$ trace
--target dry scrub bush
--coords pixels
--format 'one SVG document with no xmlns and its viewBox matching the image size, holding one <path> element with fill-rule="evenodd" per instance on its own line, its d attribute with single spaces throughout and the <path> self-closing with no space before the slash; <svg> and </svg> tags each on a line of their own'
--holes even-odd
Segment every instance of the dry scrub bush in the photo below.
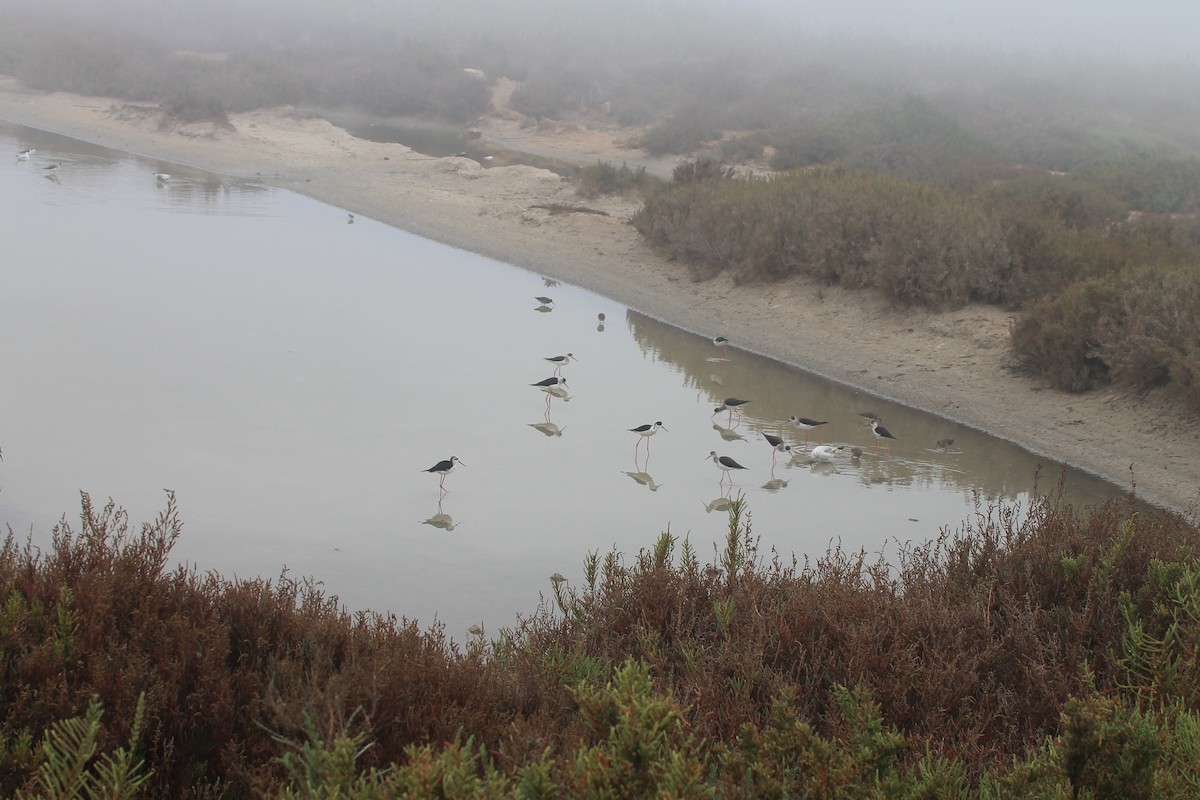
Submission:
<svg viewBox="0 0 1200 800">
<path fill-rule="evenodd" d="M 172 497 L 160 518 L 136 534 L 113 504 L 97 510 L 85 495 L 80 528 L 61 522 L 45 554 L 7 538 L 0 554 L 0 766 L 0 785 L 9 790 L 32 785 L 37 766 L 29 742 L 58 721 L 82 714 L 95 695 L 111 711 L 95 740 L 103 752 L 126 744 L 144 691 L 144 726 L 136 743 L 155 798 L 271 795 L 303 776 L 363 789 L 351 796 L 397 796 L 362 787 L 465 787 L 458 796 L 552 796 L 557 791 L 600 797 L 619 786 L 733 797 L 811 785 L 811 773 L 784 769 L 789 762 L 824 770 L 850 795 L 870 776 L 951 788 L 999 774 L 1005 781 L 1067 780 L 1063 758 L 1046 753 L 1023 773 L 1011 764 L 1062 730 L 1066 713 L 1090 731 L 1115 722 L 1137 752 L 1133 717 L 1070 709 L 1069 698 L 1108 694 L 1187 727 L 1166 704 L 1194 704 L 1200 695 L 1200 578 L 1195 525 L 1176 515 L 1141 511 L 1131 498 L 1080 512 L 1047 497 L 1027 508 L 979 508 L 962 530 L 906 547 L 893 565 L 837 550 L 804 564 L 760 555 L 744 505 L 731 511 L 725 546 L 705 565 L 689 545 L 666 534 L 628 563 L 619 553 L 588 556 L 582 586 L 554 583 L 552 600 L 515 630 L 459 648 L 439 629 L 368 613 L 349 615 L 307 581 L 227 581 L 168 566 L 169 552 L 181 529 Z M 1110 777 L 1088 766 L 1070 780 L 1102 782 Z M 1164 775 L 1163 756 L 1150 754 L 1156 777 Z"/>
</svg>

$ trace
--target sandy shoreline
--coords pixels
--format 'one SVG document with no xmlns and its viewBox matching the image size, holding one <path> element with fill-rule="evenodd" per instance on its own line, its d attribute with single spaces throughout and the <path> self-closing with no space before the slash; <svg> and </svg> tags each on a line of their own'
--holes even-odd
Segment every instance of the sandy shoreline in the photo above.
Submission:
<svg viewBox="0 0 1200 800">
<path fill-rule="evenodd" d="M 996 308 L 972 307 L 944 314 L 893 310 L 877 298 L 796 280 L 765 286 L 733 287 L 727 278 L 693 283 L 685 266 L 665 260 L 650 250 L 626 221 L 638 204 L 628 199 L 599 199 L 585 204 L 608 214 L 552 214 L 535 204 L 581 204 L 568 182 L 549 172 L 524 166 L 484 168 L 468 158 L 427 158 L 402 146 L 358 140 L 323 120 L 275 108 L 234 116 L 234 130 L 159 130 L 156 112 L 101 98 L 25 92 L 15 81 L 0 78 L 0 120 L 58 133 L 121 150 L 283 187 L 415 233 L 587 288 L 650 315 L 707 335 L 724 334 L 738 345 L 867 391 L 979 428 L 1128 487 L 1132 471 L 1141 498 L 1179 510 L 1194 511 L 1200 498 L 1200 432 L 1180 404 L 1152 395 L 1143 397 L 1115 389 L 1074 396 L 1052 390 L 1016 370 L 1007 342 L 1010 315 Z M 568 127 L 542 133 L 497 116 L 480 123 L 484 137 L 584 164 L 602 160 L 639 164 L 640 151 L 621 148 L 616 134 Z"/>
</svg>

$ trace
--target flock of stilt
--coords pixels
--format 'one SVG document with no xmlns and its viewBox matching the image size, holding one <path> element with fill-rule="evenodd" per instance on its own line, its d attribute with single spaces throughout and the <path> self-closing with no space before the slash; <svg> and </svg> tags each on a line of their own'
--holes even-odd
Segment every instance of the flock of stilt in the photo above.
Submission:
<svg viewBox="0 0 1200 800">
<path fill-rule="evenodd" d="M 560 371 L 572 361 L 579 361 L 572 352 L 543 359 L 555 366 L 554 375 L 531 385 L 547 393 L 547 404 L 551 396 L 569 400 L 567 382 Z M 829 445 L 822 443 L 809 449 L 808 456 L 814 462 L 833 463 L 838 456 L 845 454 L 855 460 L 863 454 L 862 448 L 845 445 Z M 650 439 L 660 431 L 668 430 L 661 420 L 629 428 L 629 432 L 637 434 L 634 454 L 635 464 L 641 444 L 645 441 L 648 457 L 650 448 Z M 876 439 L 875 453 L 882 442 L 890 455 L 890 441 L 897 438 L 881 424 L 881 418 L 873 412 L 861 412 Z M 732 472 L 747 469 L 730 456 L 720 455 L 714 449 L 706 456 L 722 471 L 721 484 L 728 477 L 732 486 Z M 713 416 L 728 411 L 731 426 L 735 414 L 740 418 L 744 408 L 752 401 L 730 397 L 714 408 Z M 805 445 L 809 444 L 809 432 L 820 429 L 827 421 L 791 415 L 786 422 L 805 433 Z M 439 487 L 445 493 L 444 480 L 462 461 L 455 455 L 423 471 L 440 476 Z M 793 447 L 780 436 L 762 432 L 764 439 L 772 448 L 772 465 L 774 466 L 779 453 L 792 453 Z M 555 302 L 549 296 L 537 296 L 539 311 L 549 310 Z M 714 346 L 724 348 L 731 343 L 725 336 L 717 336 L 712 341 Z M 953 445 L 954 439 L 942 439 L 937 444 L 937 450 L 946 451 Z M 598 315 L 599 330 L 603 330 L 605 317 L 603 313 Z"/>
<path fill-rule="evenodd" d="M 63 166 L 63 162 L 54 162 L 42 167 L 43 173 L 47 178 L 57 181 L 59 171 Z M 19 151 L 16 155 L 17 161 L 29 161 L 36 152 L 36 148 L 30 148 Z M 172 179 L 171 174 L 160 172 L 155 172 L 154 176 L 157 183 L 163 185 L 170 183 Z"/>
</svg>

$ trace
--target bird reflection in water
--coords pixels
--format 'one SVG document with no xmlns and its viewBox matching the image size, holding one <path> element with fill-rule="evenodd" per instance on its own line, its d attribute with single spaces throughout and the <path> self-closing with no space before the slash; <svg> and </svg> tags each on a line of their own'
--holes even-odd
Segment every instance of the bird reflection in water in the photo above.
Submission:
<svg viewBox="0 0 1200 800">
<path fill-rule="evenodd" d="M 761 488 L 768 492 L 776 492 L 788 486 L 789 481 L 777 478 L 772 478 L 763 484 Z"/>
<path fill-rule="evenodd" d="M 734 501 L 727 496 L 721 496 L 704 505 L 706 512 L 708 513 L 728 511 Z"/>
<path fill-rule="evenodd" d="M 603 312 L 599 312 L 597 316 L 598 323 L 596 328 L 597 332 L 604 332 L 605 328 L 605 322 L 606 316 Z"/>
<path fill-rule="evenodd" d="M 633 472 L 626 471 L 624 473 L 640 485 L 646 486 L 651 492 L 656 492 L 662 485 L 654 480 L 654 479 L 649 473 L 642 471 Z"/>
<path fill-rule="evenodd" d="M 810 467 L 810 473 L 817 475 L 828 476 L 837 474 L 839 469 L 833 464 L 828 462 L 818 461 L 812 463 Z"/>
<path fill-rule="evenodd" d="M 527 424 L 547 437 L 561 437 L 566 429 L 559 426 L 551 421 L 551 409 L 548 401 L 543 421 Z"/>
<path fill-rule="evenodd" d="M 712 426 L 715 432 L 716 430 L 723 440 L 729 442 L 741 440 L 744 441 L 745 437 L 734 429 L 734 427 L 725 427 L 714 422 Z"/>
<path fill-rule="evenodd" d="M 545 422 L 529 423 L 528 425 L 548 437 L 561 437 L 565 429 L 552 422 L 544 421 Z"/>
<path fill-rule="evenodd" d="M 448 531 L 452 531 L 461 523 L 455 522 L 451 516 L 443 511 L 443 501 L 439 499 L 437 513 L 427 519 L 421 522 L 425 524 Z"/>
</svg>

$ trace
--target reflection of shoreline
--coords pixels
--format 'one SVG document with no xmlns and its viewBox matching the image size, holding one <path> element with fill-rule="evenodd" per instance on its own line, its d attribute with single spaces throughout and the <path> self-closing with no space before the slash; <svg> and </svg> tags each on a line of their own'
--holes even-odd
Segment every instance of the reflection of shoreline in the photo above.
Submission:
<svg viewBox="0 0 1200 800">
<path fill-rule="evenodd" d="M 683 375 L 683 384 L 701 393 L 700 404 L 717 406 L 730 395 L 750 399 L 743 416 L 730 421 L 724 411 L 713 418 L 712 429 L 726 442 L 763 440 L 765 436 L 782 437 L 791 448 L 791 459 L 778 458 L 779 468 L 807 467 L 815 474 L 851 476 L 865 487 L 935 487 L 953 489 L 969 497 L 977 492 L 986 498 L 1013 501 L 1032 490 L 1041 459 L 1012 443 L 950 423 L 937 416 L 864 395 L 850 388 L 735 348 L 721 348 L 719 363 L 712 360 L 715 348 L 709 340 L 631 310 L 627 312 L 628 326 L 642 351 L 656 360 L 674 364 Z M 813 443 L 803 444 L 804 433 L 787 421 L 790 416 L 808 416 L 828 420 L 820 429 L 826 443 L 847 447 L 834 464 L 809 463 Z M 882 414 L 901 439 L 894 443 L 892 456 L 879 447 L 870 427 L 863 424 L 862 407 Z M 1107 488 L 1090 474 L 1068 471 L 1068 500 L 1072 486 L 1082 485 L 1078 495 L 1092 501 L 1092 495 Z M 1043 480 L 1057 477 L 1060 469 L 1056 464 L 1053 477 L 1045 470 L 1039 492 L 1051 489 Z M 937 447 L 948 438 L 955 442 L 953 453 Z"/>
</svg>

